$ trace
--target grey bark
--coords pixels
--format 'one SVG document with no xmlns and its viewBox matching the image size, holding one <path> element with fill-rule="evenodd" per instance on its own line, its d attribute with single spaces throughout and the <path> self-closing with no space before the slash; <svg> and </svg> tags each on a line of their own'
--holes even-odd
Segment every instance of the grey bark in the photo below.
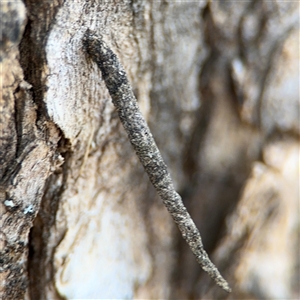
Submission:
<svg viewBox="0 0 300 300">
<path fill-rule="evenodd" d="M 295 2 L 247 1 L 154 2 L 146 1 L 100 2 L 48 1 L 1 2 L 1 77 L 2 85 L 0 142 L 1 258 L 1 295 L 5 299 L 139 298 L 255 299 L 297 298 L 298 269 L 297 242 L 299 227 L 297 204 L 299 171 L 299 20 L 298 16 L 299 4 Z M 185 203 L 200 229 L 205 247 L 233 288 L 233 294 L 228 296 L 213 285 L 209 278 L 204 275 L 173 226 L 172 221 L 157 198 L 134 154 L 116 115 L 103 81 L 99 86 L 100 71 L 87 64 L 82 46 L 82 37 L 87 27 L 104 35 L 126 70 L 140 106 Z"/>
</svg>

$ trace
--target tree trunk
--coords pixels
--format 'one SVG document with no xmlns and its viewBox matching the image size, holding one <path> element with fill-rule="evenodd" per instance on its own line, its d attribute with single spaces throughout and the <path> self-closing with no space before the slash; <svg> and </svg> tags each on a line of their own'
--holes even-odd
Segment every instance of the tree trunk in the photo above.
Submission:
<svg viewBox="0 0 300 300">
<path fill-rule="evenodd" d="M 268 1 L 220 1 L 178 2 L 136 0 L 132 1 L 22 1 L 1 2 L 1 67 L 2 97 L 0 104 L 0 126 L 1 290 L 4 299 L 169 299 L 279 299 L 298 298 L 297 285 L 299 281 L 299 213 L 298 209 L 299 191 L 299 3 Z M 234 291 L 228 295 L 217 287 L 198 265 L 150 183 L 133 150 L 121 125 L 99 70 L 94 64 L 88 61 L 82 46 L 82 38 L 88 27 L 101 34 L 125 67 L 140 106 L 173 177 L 176 187 L 200 230 L 205 248 Z"/>
</svg>

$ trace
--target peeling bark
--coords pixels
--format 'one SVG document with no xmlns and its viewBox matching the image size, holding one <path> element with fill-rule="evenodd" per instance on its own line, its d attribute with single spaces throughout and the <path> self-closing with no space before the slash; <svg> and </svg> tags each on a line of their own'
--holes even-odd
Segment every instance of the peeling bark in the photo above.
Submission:
<svg viewBox="0 0 300 300">
<path fill-rule="evenodd" d="M 1 224 L 0 229 L 1 295 L 5 299 L 143 298 L 245 299 L 297 298 L 298 275 L 297 240 L 299 225 L 297 208 L 299 176 L 299 3 L 268 1 L 210 1 L 192 2 L 124 1 L 120 2 L 28 1 L 1 2 L 1 68 L 2 98 L 0 104 L 0 189 Z M 233 294 L 227 297 L 204 275 L 178 234 L 168 214 L 156 196 L 134 154 L 119 121 L 99 71 L 87 64 L 82 47 L 82 36 L 88 27 L 105 36 L 127 72 L 140 106 L 175 180 L 175 185 L 200 229 L 205 247 L 233 288 Z"/>
</svg>

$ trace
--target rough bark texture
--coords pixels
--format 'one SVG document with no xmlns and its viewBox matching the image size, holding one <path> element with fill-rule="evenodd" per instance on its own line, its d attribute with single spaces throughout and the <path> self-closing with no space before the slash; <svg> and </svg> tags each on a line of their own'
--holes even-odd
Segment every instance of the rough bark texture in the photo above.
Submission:
<svg viewBox="0 0 300 300">
<path fill-rule="evenodd" d="M 126 298 L 155 299 L 286 299 L 298 297 L 299 267 L 299 112 L 299 2 L 255 1 L 205 1 L 195 2 L 139 1 L 28 1 L 1 2 L 1 70 L 2 98 L 0 104 L 0 194 L 1 219 L 0 244 L 1 281 L 0 292 L 4 299 L 122 299 Z M 99 71 L 87 63 L 82 46 L 82 37 L 88 27 L 104 36 L 125 67 L 142 111 L 174 178 L 176 186 L 202 234 L 204 245 L 233 289 L 231 296 L 220 290 L 202 271 L 182 239 L 143 171 L 121 126 Z"/>
</svg>

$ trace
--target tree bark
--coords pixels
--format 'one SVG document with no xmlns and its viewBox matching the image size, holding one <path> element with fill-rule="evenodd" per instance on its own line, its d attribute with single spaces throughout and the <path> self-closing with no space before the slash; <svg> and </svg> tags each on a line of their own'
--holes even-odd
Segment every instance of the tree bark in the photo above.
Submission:
<svg viewBox="0 0 300 300">
<path fill-rule="evenodd" d="M 297 205 L 299 198 L 299 3 L 267 1 L 201 1 L 197 2 L 133 1 L 27 1 L 1 2 L 1 67 L 2 97 L 0 104 L 0 125 L 1 293 L 4 299 L 122 299 L 126 298 L 149 299 L 255 299 L 298 298 L 297 285 L 299 281 L 299 213 Z M 234 290 L 229 296 L 219 289 L 201 269 L 180 235 L 140 165 L 122 127 L 97 67 L 87 62 L 82 43 L 83 35 L 88 27 L 103 36 L 125 67 L 140 106 L 172 175 L 177 189 L 200 230 L 205 248 Z"/>
</svg>

